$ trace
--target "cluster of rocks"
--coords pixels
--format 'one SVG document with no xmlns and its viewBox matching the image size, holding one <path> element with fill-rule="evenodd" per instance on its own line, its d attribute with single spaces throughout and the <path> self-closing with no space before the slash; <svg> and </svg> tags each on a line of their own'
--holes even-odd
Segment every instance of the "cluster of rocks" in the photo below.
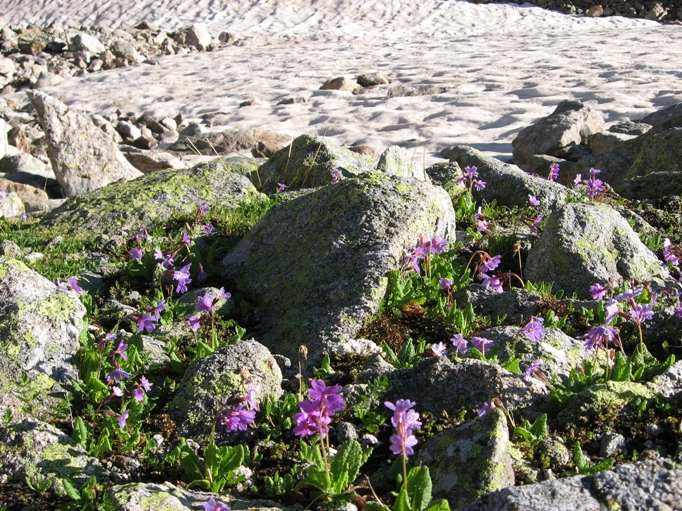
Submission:
<svg viewBox="0 0 682 511">
<path fill-rule="evenodd" d="M 230 157 L 188 168 L 170 168 L 142 173 L 122 157 L 113 131 L 133 145 L 154 122 L 168 130 L 181 119 L 116 118 L 99 125 L 40 91 L 28 91 L 44 135 L 43 146 L 56 182 L 69 199 L 40 217 L 41 225 L 118 241 L 152 222 L 195 211 L 198 203 L 227 208 L 277 191 L 279 182 L 287 185 L 286 200 L 271 209 L 221 261 L 221 283 L 247 282 L 258 321 L 251 338 L 220 349 L 191 363 L 172 397 L 169 413 L 182 434 L 201 441 L 211 433 L 212 419 L 226 403 L 242 394 L 241 376 L 246 371 L 260 396 L 277 396 L 296 385 L 295 361 L 301 344 L 307 347 L 306 371 L 320 362 L 324 352 L 369 355 L 356 384 L 343 389 L 350 404 L 374 376 L 387 377 L 385 400 L 415 400 L 419 411 L 458 417 L 498 398 L 510 410 L 530 420 L 549 410 L 548 384 L 482 360 L 429 357 L 410 368 L 396 370 L 360 332 L 366 321 L 377 314 L 388 284 L 386 274 L 399 267 L 402 249 L 414 244 L 420 234 L 438 235 L 451 242 L 463 238 L 456 225 L 452 199 L 465 166 L 476 166 L 486 188 L 473 193 L 477 200 L 524 207 L 530 194 L 541 200 L 540 212 L 548 218 L 543 234 L 529 238 L 523 275 L 533 281 L 547 281 L 570 297 L 564 306 L 596 308 L 585 300 L 590 284 L 612 280 L 615 285 L 633 279 L 680 290 L 680 286 L 619 211 L 607 205 L 580 201 L 572 188 L 545 179 L 551 162 L 559 162 L 565 183 L 580 168 L 602 164 L 605 180 L 636 198 L 651 196 L 638 185 L 643 177 L 666 178 L 666 193 L 678 193 L 682 105 L 671 106 L 639 122 L 623 123 L 607 132 L 599 114 L 578 102 L 562 102 L 554 113 L 522 131 L 514 142 L 515 165 L 502 163 L 468 147 L 456 146 L 443 151 L 450 160 L 422 170 L 400 146 L 387 149 L 378 160 L 305 134 L 273 152 L 267 161 Z M 17 245 L 0 244 L 0 416 L 11 414 L 12 422 L 0 428 L 0 482 L 37 477 L 68 477 L 78 486 L 89 475 L 115 483 L 107 497 L 121 509 L 132 511 L 163 500 L 166 509 L 196 509 L 212 495 L 161 484 L 125 484 L 126 474 L 99 463 L 63 433 L 39 420 L 79 372 L 74 360 L 85 311 L 75 292 L 62 290 L 27 266 L 31 262 Z M 478 419 L 447 429 L 422 444 L 416 458 L 432 471 L 434 496 L 448 499 L 452 509 L 506 509 L 521 505 L 533 509 L 596 509 L 616 503 L 624 508 L 660 508 L 681 499 L 680 472 L 672 460 L 678 456 L 653 436 L 644 462 L 620 466 L 598 475 L 552 480 L 551 474 L 527 466 L 526 486 L 515 487 L 514 466 L 523 463 L 509 444 L 510 426 L 499 408 Z M 502 324 L 479 334 L 496 342 L 502 362 L 514 352 L 525 365 L 541 356 L 546 375 L 566 382 L 571 370 L 592 354 L 560 330 L 548 328 L 541 343 L 518 337 L 518 321 L 540 313 L 541 295 L 522 289 L 498 294 L 475 283 L 457 293 L 457 307 L 475 306 L 480 313 L 501 318 Z M 556 417 L 557 425 L 576 424 L 579 418 L 627 409 L 632 400 L 666 399 L 677 407 L 682 401 L 682 362 L 647 382 L 612 382 L 588 387 Z M 101 254 L 101 268 L 76 277 L 79 285 L 122 309 L 136 304 L 113 303 L 108 288 L 121 272 Z M 161 335 L 143 335 L 145 350 L 171 337 L 188 344 L 194 338 L 185 324 L 166 325 Z M 679 341 L 679 320 L 666 311 L 656 314 L 649 327 Z M 633 450 L 628 439 L 602 435 L 598 458 Z M 378 440 L 346 423 L 336 429 L 337 438 L 358 438 L 367 446 Z M 372 483 L 380 492 L 394 489 L 386 474 L 374 474 Z M 552 445 L 559 466 L 568 464 L 570 446 Z M 169 359 L 161 348 L 149 363 L 160 367 Z M 283 508 L 272 503 L 246 502 L 243 508 Z M 0 204 L 15 203 L 19 193 L 4 191 Z M 210 145 L 229 145 L 222 134 L 212 134 Z M 216 288 L 196 289 L 191 296 L 217 292 Z M 160 437 L 158 456 L 168 452 Z M 21 397 L 34 395 L 30 408 Z M 657 342 L 646 330 L 646 342 Z"/>
<path fill-rule="evenodd" d="M 583 14 L 590 17 L 613 16 L 622 16 L 632 18 L 641 18 L 665 23 L 682 24 L 682 1 L 678 0 L 635 1 L 627 0 L 510 0 L 514 3 L 521 4 L 528 2 L 534 5 L 550 10 L 558 11 L 567 14 Z M 471 2 L 480 4 L 505 2 L 507 0 L 470 0 Z"/>
<path fill-rule="evenodd" d="M 84 28 L 60 27 L 56 26 L 15 28 L 5 27 L 0 30 L 0 95 L 26 88 L 38 88 L 54 85 L 69 77 L 98 71 L 144 63 L 154 65 L 158 57 L 165 55 L 180 55 L 196 51 L 212 51 L 229 44 L 248 45 L 248 39 L 237 40 L 234 35 L 224 31 L 217 36 L 212 35 L 204 25 L 197 24 L 172 32 L 167 32 L 148 22 L 142 22 L 134 28 L 120 28 L 113 30 L 103 27 Z"/>
</svg>

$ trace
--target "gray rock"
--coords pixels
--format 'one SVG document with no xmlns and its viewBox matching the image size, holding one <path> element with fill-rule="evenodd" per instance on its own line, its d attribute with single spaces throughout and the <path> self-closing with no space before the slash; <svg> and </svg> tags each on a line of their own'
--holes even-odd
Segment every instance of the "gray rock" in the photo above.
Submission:
<svg viewBox="0 0 682 511">
<path fill-rule="evenodd" d="M 682 402 L 682 361 L 678 361 L 670 367 L 666 369 L 663 373 L 655 377 L 652 383 L 657 393 L 672 401 L 677 403 Z"/>
<path fill-rule="evenodd" d="M 20 152 L 12 155 L 6 155 L 0 159 L 0 173 L 9 174 L 13 174 L 19 172 L 25 172 L 47 177 L 47 167 L 42 161 L 24 152 Z M 53 176 L 52 172 L 49 173 Z"/>
<path fill-rule="evenodd" d="M 117 40 L 110 46 L 110 50 L 117 58 L 122 59 L 129 63 L 138 63 L 144 60 L 137 50 L 134 44 L 128 41 L 122 40 Z"/>
<path fill-rule="evenodd" d="M 602 439 L 601 439 L 599 456 L 603 458 L 611 457 L 615 455 L 618 450 L 625 446 L 626 442 L 625 438 L 621 435 L 616 433 L 608 433 L 603 435 Z"/>
<path fill-rule="evenodd" d="M 616 150 L 620 144 L 628 140 L 635 138 L 635 135 L 629 135 L 620 133 L 606 132 L 598 132 L 589 137 L 588 144 L 589 148 L 595 153 L 602 152 L 607 152 Z"/>
<path fill-rule="evenodd" d="M 552 466 L 557 467 L 562 467 L 568 464 L 570 460 L 570 453 L 564 444 L 552 436 L 545 438 L 536 446 L 536 453 L 541 456 L 546 456 L 549 460 Z"/>
<path fill-rule="evenodd" d="M 503 363 L 514 353 L 520 360 L 520 367 L 523 371 L 539 358 L 542 362 L 538 369 L 552 382 L 556 378 L 566 383 L 572 369 L 581 364 L 583 360 L 594 357 L 593 353 L 586 350 L 583 343 L 570 337 L 557 328 L 545 328 L 543 338 L 539 341 L 533 341 L 520 334 L 520 327 L 494 327 L 483 331 L 479 335 L 484 338 L 494 341 L 499 348 L 498 356 Z M 536 378 L 532 375 L 527 378 Z"/>
<path fill-rule="evenodd" d="M 575 292 L 580 297 L 589 297 L 589 287 L 596 283 L 607 284 L 611 278 L 616 286 L 631 278 L 641 282 L 651 280 L 655 287 L 678 286 L 655 254 L 644 245 L 625 219 L 616 211 L 606 205 L 589 203 L 568 203 L 548 217 L 544 231 L 529 253 L 524 272 L 525 278 L 534 282 L 547 282 L 552 284 L 554 292 L 562 290 L 569 296 Z"/>
<path fill-rule="evenodd" d="M 504 163 L 467 146 L 454 146 L 449 149 L 450 161 L 458 163 L 461 168 L 469 166 L 477 166 L 479 179 L 486 182 L 486 187 L 481 191 L 473 190 L 474 198 L 478 201 L 484 200 L 488 202 L 497 201 L 498 205 L 510 207 L 516 206 L 525 207 L 528 202 L 528 195 L 532 193 L 541 203 L 539 210 L 544 214 L 564 204 L 569 196 L 576 199 L 580 198 L 578 194 L 555 182 L 529 175 L 517 166 Z"/>
<path fill-rule="evenodd" d="M 9 146 L 8 141 L 7 133 L 10 128 L 7 124 L 4 119 L 0 119 L 0 158 L 4 157 L 6 153 L 7 154 Z"/>
<path fill-rule="evenodd" d="M 234 511 L 299 511 L 301 507 L 287 508 L 268 500 L 247 500 L 239 497 L 222 495 L 212 493 L 191 491 L 174 485 L 168 482 L 160 484 L 146 483 L 134 483 L 112 487 L 107 494 L 107 498 L 115 507 L 115 511 L 147 511 L 151 509 L 161 511 L 196 511 L 203 508 L 212 496 L 217 501 L 227 504 Z"/>
<path fill-rule="evenodd" d="M 364 87 L 369 87 L 377 85 L 387 84 L 391 82 L 382 74 L 374 72 L 375 73 L 365 73 L 358 76 L 356 80 L 358 84 Z"/>
<path fill-rule="evenodd" d="M 256 167 L 246 158 L 230 158 L 197 165 L 190 169 L 169 169 L 155 172 L 129 182 L 114 183 L 84 196 L 71 199 L 42 218 L 41 223 L 48 226 L 62 225 L 71 232 L 86 231 L 101 234 L 117 235 L 124 231 L 137 230 L 148 225 L 152 220 L 162 220 L 179 213 L 194 213 L 201 202 L 205 202 L 210 206 L 220 205 L 234 207 L 243 200 L 256 199 L 260 196 L 248 179 L 240 173 L 252 170 Z"/>
<path fill-rule="evenodd" d="M 80 346 L 79 339 L 85 309 L 74 293 L 60 290 L 55 285 L 17 260 L 0 258 L 0 416 L 10 407 L 15 417 L 24 414 L 17 396 L 19 376 L 25 371 L 31 381 L 25 391 L 38 396 L 29 406 L 42 412 L 57 401 L 61 383 L 78 378 L 78 372 L 73 358 Z"/>
<path fill-rule="evenodd" d="M 263 191 L 274 193 L 277 188 L 277 183 L 287 184 L 290 191 L 302 188 L 310 188 L 331 183 L 332 179 L 331 172 L 340 169 L 342 180 L 373 169 L 374 165 L 370 158 L 331 144 L 316 136 L 302 135 L 295 139 L 290 150 L 288 146 L 278 151 L 265 163 L 258 168 L 258 172 L 252 174 L 251 179 L 255 186 Z"/>
<path fill-rule="evenodd" d="M 296 358 L 299 345 L 307 345 L 311 360 L 320 355 L 326 342 L 343 341 L 354 338 L 366 319 L 377 311 L 387 285 L 386 272 L 399 267 L 402 249 L 414 245 L 420 234 L 438 235 L 451 240 L 455 229 L 454 213 L 450 199 L 444 190 L 421 181 L 371 172 L 312 192 L 276 206 L 253 228 L 232 253 L 223 259 L 226 276 L 238 278 L 247 283 L 258 303 L 258 313 L 262 321 L 256 337 L 274 352 Z"/>
<path fill-rule="evenodd" d="M 509 437 L 505 415 L 500 409 L 493 409 L 474 421 L 445 431 L 430 438 L 420 447 L 417 459 L 429 468 L 433 486 L 433 498 L 446 498 L 452 509 L 459 509 L 489 492 L 514 485 L 514 474 L 511 458 L 507 452 Z"/>
<path fill-rule="evenodd" d="M 661 132 L 651 131 L 639 137 L 642 142 L 640 151 L 628 172 L 629 177 L 639 176 L 659 172 L 682 172 L 682 127 L 674 127 Z M 681 194 L 682 190 L 677 188 L 668 190 L 670 194 Z"/>
<path fill-rule="evenodd" d="M 40 476 L 53 481 L 51 487 L 63 490 L 60 478 L 68 479 L 79 490 L 90 476 L 95 476 L 101 483 L 108 479 L 109 473 L 101 465 L 98 459 L 88 455 L 84 448 L 54 426 L 32 419 L 26 419 L 19 423 L 16 423 L 0 428 L 0 475 L 10 476 L 8 480 L 17 482 L 26 480 L 30 481 Z"/>
<path fill-rule="evenodd" d="M 7 217 L 20 215 L 25 212 L 26 206 L 26 202 L 47 202 L 48 196 L 43 190 L 27 184 L 20 183 L 0 177 L 0 187 L 3 187 L 7 193 L 0 192 L 0 195 L 5 195 L 6 197 L 0 200 L 4 204 L 0 207 L 6 215 Z M 20 198 L 18 202 L 13 195 L 11 197 L 8 193 L 13 193 Z M 16 174 L 11 174 L 10 178 L 16 176 Z M 6 206 L 9 211 L 4 211 Z"/>
<path fill-rule="evenodd" d="M 621 121 L 609 127 L 608 131 L 612 133 L 618 133 L 630 135 L 641 135 L 645 133 L 651 129 L 653 125 L 640 121 L 631 121 L 627 120 L 625 121 Z"/>
<path fill-rule="evenodd" d="M 417 88 L 400 84 L 392 87 L 387 92 L 387 98 L 402 97 L 408 97 L 426 95 L 431 95 L 443 93 L 448 91 L 450 87 L 421 87 Z"/>
<path fill-rule="evenodd" d="M 654 127 L 677 119 L 682 116 L 682 103 L 676 103 L 678 104 L 671 105 L 658 111 L 648 115 L 639 122 L 648 124 Z"/>
<path fill-rule="evenodd" d="M 21 215 L 25 212 L 25 208 L 23 202 L 16 192 L 4 193 L 6 192 L 0 192 L 0 218 L 4 217 L 7 218 L 16 217 Z"/>
<path fill-rule="evenodd" d="M 570 188 L 574 187 L 574 180 L 577 174 L 581 174 L 586 179 L 589 175 L 589 170 L 593 168 L 601 170 L 598 178 L 616 188 L 620 186 L 627 177 L 628 170 L 632 164 L 633 159 L 620 150 L 623 146 L 619 146 L 616 151 L 608 152 L 600 152 L 583 156 L 571 167 L 564 172 L 560 173 L 559 182 Z"/>
<path fill-rule="evenodd" d="M 250 338 L 225 347 L 195 361 L 186 372 L 170 405 L 170 414 L 178 425 L 178 434 L 184 437 L 190 437 L 196 440 L 207 440 L 214 422 L 230 400 L 243 397 L 249 389 L 253 388 L 260 401 L 267 396 L 279 397 L 282 393 L 282 374 L 277 364 L 267 348 Z M 220 441 L 226 437 L 225 427 L 218 424 L 216 428 L 216 441 Z"/>
<path fill-rule="evenodd" d="M 82 32 L 78 32 L 71 39 L 71 51 L 78 51 L 87 52 L 93 55 L 98 55 L 106 51 L 106 47 L 95 37 L 89 34 Z"/>
<path fill-rule="evenodd" d="M 545 154 L 561 158 L 577 160 L 577 158 L 570 158 L 570 149 L 581 144 L 586 144 L 591 135 L 604 130 L 604 124 L 603 120 L 598 112 L 578 101 L 572 100 L 564 100 L 558 104 L 554 112 L 548 116 L 541 119 L 534 124 L 522 130 L 512 142 L 514 161 L 517 165 L 525 164 L 533 154 Z"/>
<path fill-rule="evenodd" d="M 190 123 L 179 132 L 180 136 L 189 137 L 193 137 L 201 135 L 206 130 L 199 124 L 195 122 Z"/>
<path fill-rule="evenodd" d="M 120 135 L 125 139 L 129 139 L 134 140 L 138 138 L 142 135 L 141 130 L 137 126 L 127 121 L 123 120 L 118 122 L 116 128 Z"/>
<path fill-rule="evenodd" d="M 27 91 L 27 95 L 36 109 L 41 125 L 46 135 L 49 155 L 53 169 L 66 197 L 71 197 L 91 191 L 116 181 L 131 179 L 143 175 L 128 163 L 110 138 L 94 125 L 88 116 L 72 111 L 61 102 L 39 91 Z"/>
<path fill-rule="evenodd" d="M 349 91 L 353 91 L 357 89 L 358 85 L 350 80 L 344 77 L 338 77 L 333 79 L 327 80 L 320 88 L 320 90 L 332 90 Z"/>
<path fill-rule="evenodd" d="M 562 176 L 575 165 L 575 162 L 546 155 L 532 155 L 522 167 L 526 172 L 542 177 L 548 177 L 550 174 L 550 164 L 558 163 L 560 168 L 557 182 L 564 184 L 571 181 L 562 180 Z"/>
<path fill-rule="evenodd" d="M 202 24 L 195 24 L 186 29 L 185 38 L 185 42 L 187 45 L 195 47 L 203 52 L 212 46 L 213 39 L 206 26 Z"/>
<path fill-rule="evenodd" d="M 499 398 L 508 410 L 520 410 L 524 413 L 541 412 L 546 405 L 546 396 L 548 392 L 544 384 L 536 379 L 528 379 L 508 371 L 497 365 L 474 359 L 463 359 L 455 361 L 445 357 L 431 357 L 418 362 L 413 368 L 394 371 L 389 376 L 389 387 L 385 397 L 390 401 L 398 399 L 408 399 L 417 402 L 417 411 L 427 411 L 438 417 L 444 410 L 451 418 L 465 411 L 470 412 L 481 408 L 484 402 L 490 403 L 493 398 Z M 447 392 L 434 392 L 434 389 L 447 389 Z"/>
<path fill-rule="evenodd" d="M 384 173 L 405 177 L 414 178 L 423 180 L 427 179 L 426 174 L 422 168 L 414 162 L 412 158 L 408 153 L 406 149 L 399 146 L 391 146 L 383 152 L 377 165 L 377 170 Z"/>
<path fill-rule="evenodd" d="M 537 314 L 538 308 L 543 300 L 540 294 L 522 289 L 514 288 L 501 293 L 496 292 L 490 288 L 484 288 L 478 284 L 472 284 L 461 290 L 454 293 L 453 297 L 459 308 L 463 308 L 471 304 L 479 314 L 486 315 L 493 318 L 507 315 L 506 322 L 517 324 Z"/>
<path fill-rule="evenodd" d="M 144 150 L 130 146 L 121 146 L 120 149 L 128 161 L 137 169 L 145 174 L 166 169 L 183 169 L 188 167 L 188 165 L 170 153 L 157 150 Z"/>
<path fill-rule="evenodd" d="M 17 67 L 14 61 L 11 59 L 3 57 L 0 57 L 0 74 L 3 75 L 8 76 L 12 75 L 15 71 Z"/>
<path fill-rule="evenodd" d="M 2 256 L 6 259 L 19 259 L 23 256 L 23 252 L 21 248 L 17 244 L 12 241 L 8 240 L 4 240 L 0 245 L 0 256 Z"/>
</svg>

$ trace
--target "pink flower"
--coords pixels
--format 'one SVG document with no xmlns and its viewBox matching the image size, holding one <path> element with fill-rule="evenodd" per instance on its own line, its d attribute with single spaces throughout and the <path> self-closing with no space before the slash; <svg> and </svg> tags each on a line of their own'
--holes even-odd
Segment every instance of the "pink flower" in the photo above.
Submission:
<svg viewBox="0 0 682 511">
<path fill-rule="evenodd" d="M 417 403 L 400 399 L 394 404 L 388 401 L 383 404 L 388 408 L 395 412 L 391 420 L 393 425 L 397 432 L 390 437 L 391 444 L 390 449 L 396 455 L 401 454 L 406 457 L 406 456 L 414 454 L 413 448 L 418 442 L 416 438 L 413 434 L 413 430 L 420 429 L 422 424 L 419 420 L 419 414 L 412 409 Z"/>
</svg>

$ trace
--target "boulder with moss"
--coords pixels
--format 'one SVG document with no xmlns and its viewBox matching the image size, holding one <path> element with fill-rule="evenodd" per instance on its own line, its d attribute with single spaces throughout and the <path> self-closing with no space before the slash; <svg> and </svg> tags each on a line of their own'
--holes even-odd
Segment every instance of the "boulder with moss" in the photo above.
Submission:
<svg viewBox="0 0 682 511">
<path fill-rule="evenodd" d="M 525 278 L 535 282 L 547 282 L 552 284 L 554 291 L 562 290 L 569 296 L 574 293 L 581 297 L 589 297 L 589 287 L 596 283 L 606 285 L 611 281 L 617 286 L 632 278 L 640 282 L 652 281 L 655 288 L 678 285 L 652 251 L 644 245 L 625 219 L 615 210 L 605 205 L 589 203 L 569 203 L 559 209 L 548 217 L 542 234 L 529 253 L 524 272 Z"/>
<path fill-rule="evenodd" d="M 287 185 L 290 190 L 318 187 L 332 182 L 332 171 L 338 170 L 342 179 L 373 170 L 375 164 L 370 157 L 354 152 L 342 147 L 336 146 L 316 136 L 302 135 L 293 140 L 290 146 L 285 147 L 274 154 L 251 175 L 251 180 L 259 190 L 270 192 L 276 191 L 278 182 Z"/>
<path fill-rule="evenodd" d="M 428 439 L 420 448 L 417 459 L 429 468 L 433 485 L 433 498 L 446 498 L 452 509 L 459 509 L 487 493 L 514 485 L 514 473 L 512 465 L 512 459 L 508 453 L 509 436 L 506 417 L 500 409 L 493 409 L 478 419 L 440 433 Z"/>
<path fill-rule="evenodd" d="M 109 472 L 103 468 L 98 459 L 88 455 L 84 448 L 54 426 L 32 419 L 25 420 L 0 428 L 0 478 L 14 482 L 33 481 L 41 478 L 52 482 L 50 488 L 63 489 L 60 479 L 69 479 L 79 490 L 89 477 L 94 476 L 101 482 L 109 479 Z"/>
<path fill-rule="evenodd" d="M 481 409 L 483 403 L 499 398 L 509 410 L 532 414 L 543 413 L 546 407 L 548 391 L 544 383 L 535 378 L 525 378 L 521 375 L 510 372 L 498 365 L 470 358 L 455 360 L 445 357 L 430 357 L 417 363 L 413 368 L 393 371 L 388 376 L 389 386 L 385 397 L 390 401 L 398 399 L 407 399 L 417 402 L 417 411 L 421 412 L 425 411 L 439 417 L 444 410 L 449 417 L 456 417 L 463 413 Z"/>
<path fill-rule="evenodd" d="M 115 181 L 133 179 L 140 176 L 140 172 L 130 165 L 111 139 L 93 123 L 88 115 L 73 111 L 63 103 L 39 91 L 26 91 L 29 99 L 35 108 L 41 125 L 46 135 L 48 154 L 54 171 L 66 197 L 72 197 L 95 190 Z"/>
<path fill-rule="evenodd" d="M 377 171 L 404 177 L 409 177 L 419 179 L 427 179 L 425 171 L 418 164 L 413 161 L 414 153 L 411 157 L 405 148 L 398 146 L 391 146 L 383 152 L 377 164 Z"/>
<path fill-rule="evenodd" d="M 528 203 L 528 195 L 534 195 L 540 202 L 539 210 L 543 215 L 565 203 L 568 198 L 579 198 L 578 194 L 555 182 L 536 176 L 531 176 L 515 165 L 507 164 L 484 154 L 477 150 L 466 146 L 453 146 L 447 150 L 450 162 L 456 162 L 461 168 L 470 167 L 477 167 L 480 180 L 486 183 L 485 188 L 479 191 L 474 188 L 472 192 L 474 197 L 478 202 L 485 201 L 489 203 L 495 200 L 498 205 L 510 207 L 526 207 Z"/>
<path fill-rule="evenodd" d="M 186 372 L 171 403 L 171 415 L 178 425 L 178 435 L 199 440 L 206 440 L 220 414 L 228 405 L 230 401 L 244 397 L 251 388 L 260 401 L 267 396 L 277 397 L 282 394 L 282 375 L 279 367 L 267 348 L 252 339 L 236 342 L 195 361 Z M 229 437 L 225 427 L 216 423 L 216 440 L 219 444 Z M 237 406 L 233 404 L 231 409 Z"/>
<path fill-rule="evenodd" d="M 255 169 L 255 165 L 247 158 L 238 157 L 199 164 L 189 169 L 171 169 L 155 172 L 131 181 L 114 183 L 84 195 L 70 199 L 61 206 L 49 212 L 40 222 L 47 226 L 59 226 L 71 232 L 90 232 L 100 234 L 117 235 L 124 231 L 131 232 L 147 226 L 154 221 L 165 221 L 174 215 L 194 214 L 202 201 L 211 207 L 219 206 L 235 208 L 241 201 L 262 198 L 244 174 Z"/>
<path fill-rule="evenodd" d="M 74 293 L 61 290 L 54 284 L 26 266 L 20 261 L 0 257 L 0 416 L 10 410 L 14 418 L 31 413 L 40 413 L 57 403 L 63 391 L 60 385 L 79 376 L 74 357 L 80 346 L 79 336 L 82 329 L 85 309 Z M 26 372 L 26 378 L 21 377 Z"/>
<path fill-rule="evenodd" d="M 273 352 L 296 359 L 300 345 L 306 345 L 310 353 L 309 362 L 315 364 L 328 343 L 353 339 L 370 316 L 376 314 L 387 287 L 387 272 L 399 268 L 403 249 L 415 245 L 420 234 L 454 240 L 455 216 L 449 196 L 443 189 L 418 180 L 372 172 L 328 186 L 273 207 L 230 254 L 223 259 L 226 277 L 240 280 L 256 303 L 256 312 L 261 321 L 254 335 Z"/>
</svg>

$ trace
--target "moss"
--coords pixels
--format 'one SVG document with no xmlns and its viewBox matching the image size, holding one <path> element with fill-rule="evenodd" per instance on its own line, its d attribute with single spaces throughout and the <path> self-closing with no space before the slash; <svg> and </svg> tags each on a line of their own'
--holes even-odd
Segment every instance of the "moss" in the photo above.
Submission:
<svg viewBox="0 0 682 511">
<path fill-rule="evenodd" d="M 412 187 L 403 183 L 400 183 L 396 185 L 396 191 L 401 194 L 404 195 L 408 195 Z"/>
</svg>

